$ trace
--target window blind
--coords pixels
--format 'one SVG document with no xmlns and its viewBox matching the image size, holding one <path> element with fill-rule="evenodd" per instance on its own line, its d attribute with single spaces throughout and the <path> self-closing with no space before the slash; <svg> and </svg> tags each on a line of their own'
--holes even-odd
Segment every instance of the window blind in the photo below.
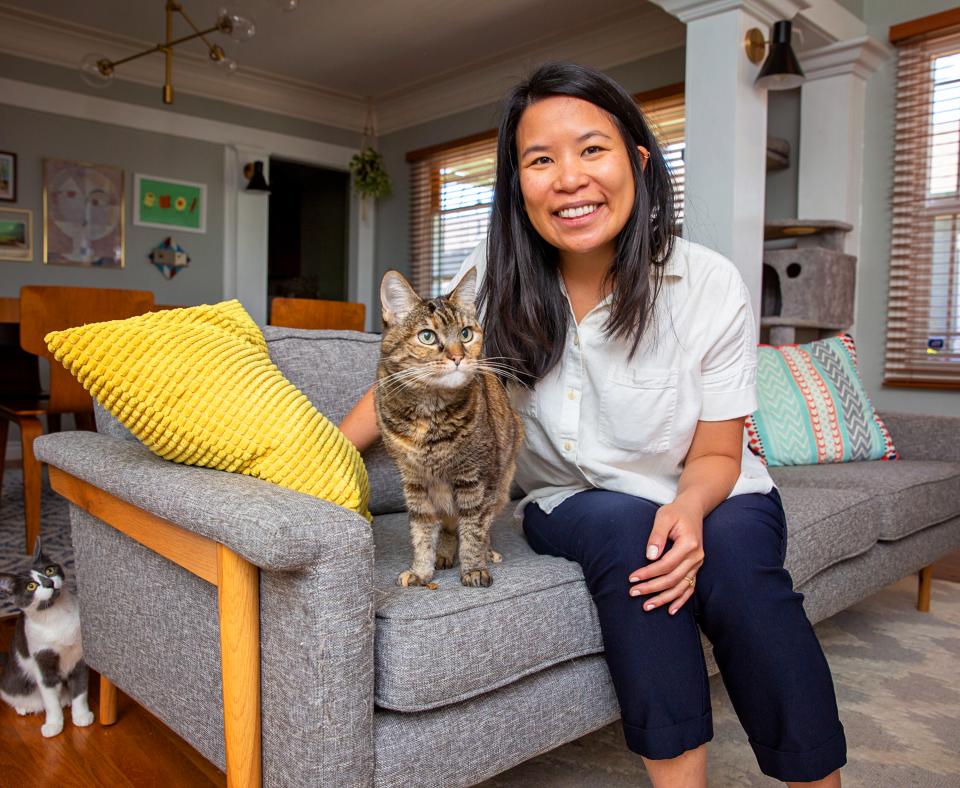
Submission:
<svg viewBox="0 0 960 788">
<path fill-rule="evenodd" d="M 892 217 L 887 334 L 884 384 L 889 385 L 960 386 L 960 265 L 958 261 L 960 233 L 960 72 L 960 32 L 906 41 L 898 47 L 893 188 L 891 198 Z"/>
<path fill-rule="evenodd" d="M 438 296 L 444 284 L 455 275 L 464 259 L 486 236 L 493 196 L 496 158 L 496 131 L 489 131 L 458 141 L 408 153 L 406 158 L 410 165 L 410 202 L 411 284 L 422 297 Z M 684 173 L 684 93 L 671 92 L 648 100 L 637 96 L 638 104 L 654 130 L 674 179 L 676 196 L 675 207 L 677 224 L 682 224 Z"/>
<path fill-rule="evenodd" d="M 684 157 L 685 141 L 685 93 L 675 93 L 661 98 L 637 102 L 640 108 L 655 134 L 674 180 L 675 210 L 675 220 L 678 227 L 683 224 L 685 167 Z"/>
<path fill-rule="evenodd" d="M 442 285 L 456 274 L 462 262 L 475 246 L 486 238 L 495 180 L 496 137 L 494 132 L 458 144 L 431 149 L 407 155 L 411 165 L 410 213 L 411 217 L 411 283 L 421 297 L 434 297 L 440 294 Z"/>
</svg>

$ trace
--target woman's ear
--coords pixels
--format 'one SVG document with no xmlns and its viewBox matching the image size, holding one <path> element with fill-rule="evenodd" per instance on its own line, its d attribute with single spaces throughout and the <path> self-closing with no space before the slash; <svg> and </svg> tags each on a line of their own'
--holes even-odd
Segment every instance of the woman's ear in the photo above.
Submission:
<svg viewBox="0 0 960 788">
<path fill-rule="evenodd" d="M 642 145 L 637 145 L 638 151 L 641 158 L 641 167 L 642 171 L 644 171 L 648 163 L 650 155 L 648 150 Z"/>
</svg>

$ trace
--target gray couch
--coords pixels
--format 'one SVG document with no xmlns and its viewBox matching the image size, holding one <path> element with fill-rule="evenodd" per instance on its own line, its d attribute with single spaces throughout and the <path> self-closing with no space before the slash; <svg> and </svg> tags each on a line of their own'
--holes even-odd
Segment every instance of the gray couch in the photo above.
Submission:
<svg viewBox="0 0 960 788">
<path fill-rule="evenodd" d="M 35 451 L 42 460 L 150 514 L 225 545 L 259 567 L 262 777 L 266 785 L 359 786 L 468 786 L 618 719 L 618 707 L 605 663 L 596 613 L 577 564 L 533 553 L 507 510 L 494 529 L 493 544 L 505 556 L 489 589 L 463 588 L 455 569 L 438 573 L 439 591 L 398 588 L 393 579 L 407 565 L 409 550 L 401 490 L 395 468 L 379 446 L 366 453 L 372 488 L 373 525 L 337 506 L 246 477 L 169 463 L 151 454 L 102 411 L 97 414 L 100 433 L 61 433 L 38 438 Z M 814 623 L 960 547 L 960 418 L 883 414 L 904 460 L 775 469 L 789 521 L 787 564 Z M 86 656 L 91 665 L 166 723 L 221 769 L 225 762 L 216 589 L 89 514 L 83 505 L 70 506 Z M 266 328 L 271 355 L 284 373 L 332 420 L 339 421 L 373 380 L 380 336 L 371 334 Z M 710 671 L 716 671 L 708 641 L 703 641 Z"/>
</svg>

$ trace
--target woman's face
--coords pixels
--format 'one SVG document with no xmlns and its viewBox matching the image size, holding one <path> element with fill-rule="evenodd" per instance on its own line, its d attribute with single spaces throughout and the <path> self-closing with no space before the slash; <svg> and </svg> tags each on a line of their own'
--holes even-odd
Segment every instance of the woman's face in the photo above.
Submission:
<svg viewBox="0 0 960 788">
<path fill-rule="evenodd" d="M 577 98 L 554 96 L 539 101 L 525 109 L 518 125 L 517 138 L 520 184 L 527 215 L 541 237 L 559 250 L 562 258 L 601 252 L 612 260 L 618 235 L 625 225 L 634 205 L 635 185 L 628 153 L 621 134 L 607 113 L 595 105 Z"/>
</svg>

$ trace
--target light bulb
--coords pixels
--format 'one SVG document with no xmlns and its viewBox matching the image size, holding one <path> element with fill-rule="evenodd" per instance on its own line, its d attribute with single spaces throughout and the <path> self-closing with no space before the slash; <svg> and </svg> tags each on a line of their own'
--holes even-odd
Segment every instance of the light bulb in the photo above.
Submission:
<svg viewBox="0 0 960 788">
<path fill-rule="evenodd" d="M 218 26 L 220 31 L 228 35 L 233 39 L 239 42 L 244 42 L 252 39 L 256 31 L 256 27 L 252 18 L 241 14 L 237 11 L 225 8 L 221 8 L 218 15 Z"/>
<path fill-rule="evenodd" d="M 96 88 L 105 88 L 112 83 L 114 76 L 113 67 L 109 65 L 110 61 L 105 55 L 98 53 L 89 53 L 82 58 L 80 66 L 81 76 L 85 83 Z"/>
<path fill-rule="evenodd" d="M 299 4 L 299 0 L 274 0 L 275 5 L 285 12 L 291 12 L 296 10 Z"/>
<path fill-rule="evenodd" d="M 238 62 L 228 56 L 224 56 L 223 58 L 216 61 L 215 62 L 220 71 L 228 76 L 236 73 L 238 69 Z"/>
</svg>

